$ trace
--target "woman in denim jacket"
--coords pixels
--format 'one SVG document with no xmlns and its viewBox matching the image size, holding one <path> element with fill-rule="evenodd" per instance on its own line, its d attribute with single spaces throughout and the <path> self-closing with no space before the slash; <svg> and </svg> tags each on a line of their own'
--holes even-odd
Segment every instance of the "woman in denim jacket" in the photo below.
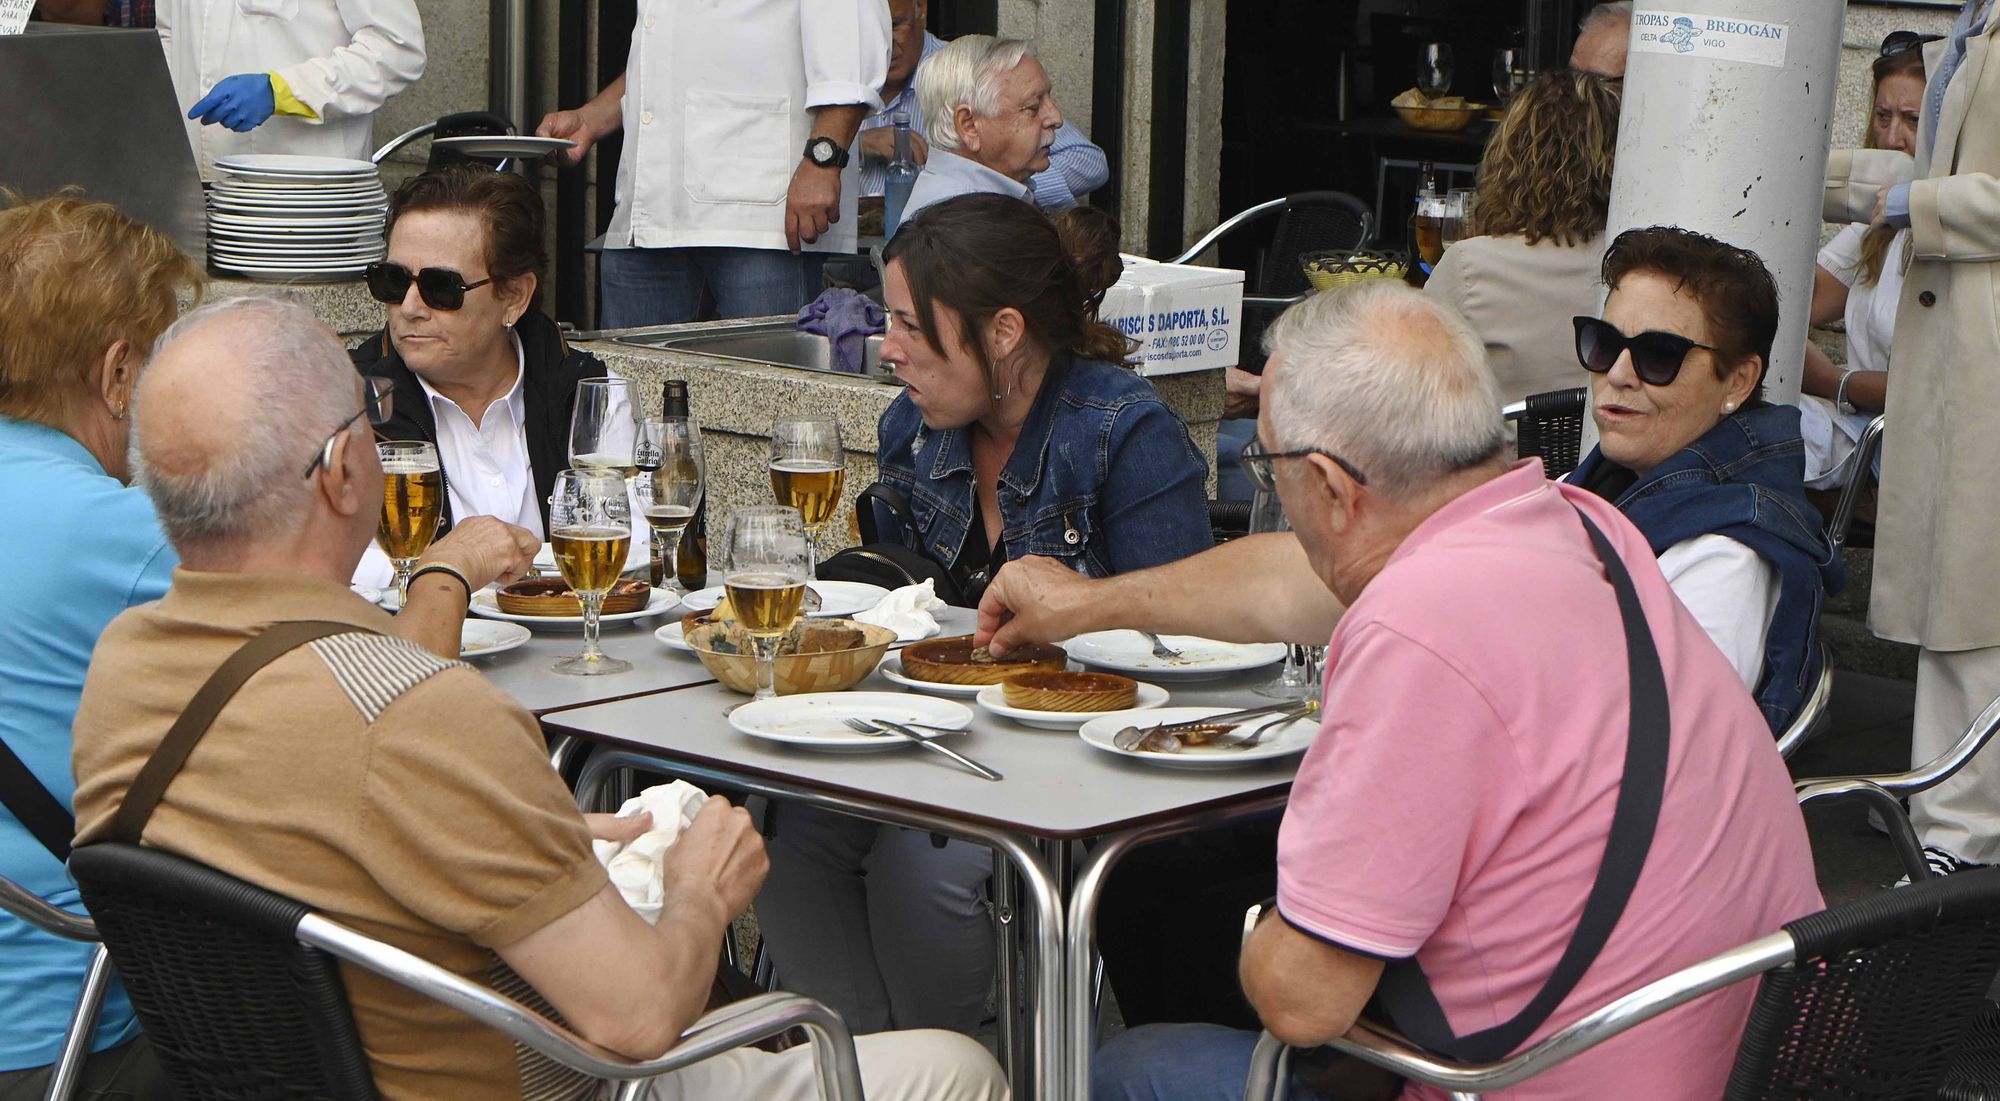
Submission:
<svg viewBox="0 0 2000 1101">
<path fill-rule="evenodd" d="M 1145 381 L 1118 363 L 1129 351 L 1124 336 L 1094 320 L 1092 298 L 1055 227 L 1028 203 L 997 195 L 968 195 L 936 204 L 904 224 L 886 252 L 885 297 L 891 324 L 881 355 L 907 387 L 880 420 L 878 457 L 882 480 L 908 492 L 913 522 L 902 538 L 978 590 L 1000 563 L 1027 554 L 1053 556 L 1094 577 L 1160 564 L 1209 547 L 1204 466 L 1183 424 Z M 927 1026 L 969 1032 L 979 1025 L 993 978 L 994 942 L 984 896 L 993 856 L 985 847 L 785 804 L 771 808 L 770 871 L 755 908 L 781 985 L 835 1007 L 856 1033 Z"/>
<path fill-rule="evenodd" d="M 1804 493 L 1804 451 L 1798 408 L 1763 401 L 1762 380 L 1778 319 L 1776 285 L 1756 255 L 1684 229 L 1657 227 L 1621 233 L 1606 253 L 1601 274 L 1610 290 L 1601 319 L 1576 317 L 1578 359 L 1592 373 L 1592 413 L 1601 441 L 1567 479 L 1611 501 L 1646 535 L 1676 593 L 1742 676 L 1776 734 L 1785 731 L 1821 670 L 1816 630 L 1823 597 L 1844 584 L 1842 566 Z"/>
</svg>

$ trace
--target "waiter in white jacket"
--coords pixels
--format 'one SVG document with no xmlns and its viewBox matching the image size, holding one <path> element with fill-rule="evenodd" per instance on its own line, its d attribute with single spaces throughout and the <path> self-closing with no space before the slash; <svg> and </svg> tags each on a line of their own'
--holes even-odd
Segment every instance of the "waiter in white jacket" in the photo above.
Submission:
<svg viewBox="0 0 2000 1101">
<path fill-rule="evenodd" d="M 826 253 L 854 251 L 859 160 L 850 153 L 861 120 L 878 105 L 892 47 L 887 0 L 640 0 L 626 72 L 582 108 L 547 115 L 537 133 L 578 141 L 561 159 L 574 165 L 594 142 L 622 127 L 626 136 L 616 184 L 616 204 L 600 264 L 600 321 L 613 328 L 694 320 L 705 288 L 725 318 L 795 312 L 818 293 Z"/>
<path fill-rule="evenodd" d="M 367 160 L 373 148 L 372 115 L 382 104 L 420 78 L 425 68 L 424 32 L 415 0 L 158 0 L 155 20 L 203 180 L 214 179 L 214 162 L 220 157 L 245 153 L 288 153 Z"/>
</svg>

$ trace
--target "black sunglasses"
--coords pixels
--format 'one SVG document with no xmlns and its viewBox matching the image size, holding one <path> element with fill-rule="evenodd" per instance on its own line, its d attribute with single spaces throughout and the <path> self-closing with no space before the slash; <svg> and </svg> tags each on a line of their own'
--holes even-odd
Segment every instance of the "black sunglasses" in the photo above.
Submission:
<svg viewBox="0 0 2000 1101">
<path fill-rule="evenodd" d="M 393 380 L 381 377 L 365 377 L 364 381 L 364 403 L 362 408 L 347 418 L 327 436 L 311 464 L 306 468 L 303 476 L 309 480 L 322 465 L 329 468 L 332 460 L 332 446 L 338 435 L 357 419 L 365 415 L 372 426 L 378 427 L 389 421 L 393 408 Z"/>
<path fill-rule="evenodd" d="M 1580 363 L 1588 372 L 1609 373 L 1623 351 L 1630 350 L 1635 372 L 1642 382 L 1655 386 L 1668 386 L 1676 379 L 1689 352 L 1697 348 L 1714 352 L 1717 348 L 1671 332 L 1648 331 L 1629 337 L 1609 322 L 1589 316 L 1573 317 L 1577 355 Z"/>
<path fill-rule="evenodd" d="M 422 301 L 436 310 L 453 311 L 463 308 L 466 292 L 493 282 L 491 277 L 471 283 L 464 282 L 459 272 L 447 268 L 427 267 L 414 274 L 404 266 L 390 262 L 377 262 L 365 268 L 365 280 L 372 297 L 386 305 L 403 302 L 412 283 L 416 284 Z"/>
<path fill-rule="evenodd" d="M 1881 43 L 1879 56 L 1886 57 L 1942 39 L 1944 35 L 1924 34 L 1909 30 L 1899 30 L 1888 33 Z"/>
<path fill-rule="evenodd" d="M 1369 479 L 1362 471 L 1340 456 L 1326 449 L 1311 447 L 1278 452 L 1265 451 L 1253 438 L 1240 452 L 1239 465 L 1257 488 L 1266 492 L 1276 492 L 1273 464 L 1275 460 L 1302 457 L 1315 454 L 1328 458 L 1335 463 L 1359 484 L 1366 485 Z"/>
</svg>

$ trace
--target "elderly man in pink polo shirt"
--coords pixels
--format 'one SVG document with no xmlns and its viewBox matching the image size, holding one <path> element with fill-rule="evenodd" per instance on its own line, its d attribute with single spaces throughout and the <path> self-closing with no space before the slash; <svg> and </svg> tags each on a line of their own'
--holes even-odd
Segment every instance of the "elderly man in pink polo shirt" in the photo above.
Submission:
<svg viewBox="0 0 2000 1101">
<path fill-rule="evenodd" d="M 1242 540 L 1167 567 L 1090 582 L 1026 559 L 999 573 L 981 611 L 995 648 L 1110 625 L 1243 639 L 1330 640 L 1322 734 L 1303 760 L 1277 840 L 1277 906 L 1246 940 L 1239 969 L 1244 993 L 1267 1029 L 1293 1045 L 1316 1046 L 1347 1031 L 1370 998 L 1380 995 L 1397 1025 L 1437 1047 L 1515 1049 L 1650 981 L 1821 908 L 1806 833 L 1766 725 L 1730 664 L 1669 588 L 1644 537 L 1601 497 L 1545 480 L 1538 459 L 1510 464 L 1503 454 L 1497 395 L 1478 340 L 1456 314 L 1397 284 L 1317 295 L 1274 325 L 1259 436 L 1243 460 L 1266 466 L 1298 534 Z M 1520 1099 L 1711 1099 L 1721 1094 L 1754 991 L 1740 983 L 1638 1027 L 1508 1093 Z M 1122 1035 L 1098 1054 L 1093 1097 L 1103 1100 L 1238 1098 L 1255 1034 L 1200 1024 L 1147 1026 Z M 1637 872 L 1609 937 L 1547 1016 L 1523 1012 L 1556 974 L 1603 867 Z M 1614 815 L 1653 827 L 1649 841 L 1606 855 Z M 1292 1096 L 1319 1096 L 1325 1082 L 1304 1081 Z M 1407 1099 L 1441 1096 L 1409 1086 Z"/>
</svg>

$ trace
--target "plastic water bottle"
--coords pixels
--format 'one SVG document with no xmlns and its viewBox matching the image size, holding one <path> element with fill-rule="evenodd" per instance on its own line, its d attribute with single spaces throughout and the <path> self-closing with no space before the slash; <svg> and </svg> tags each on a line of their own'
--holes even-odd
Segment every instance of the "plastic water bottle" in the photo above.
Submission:
<svg viewBox="0 0 2000 1101">
<path fill-rule="evenodd" d="M 885 179 L 885 209 L 884 238 L 893 237 L 901 221 L 906 203 L 920 171 L 913 158 L 910 120 L 907 113 L 899 112 L 891 117 L 894 128 L 894 156 L 886 168 Z"/>
</svg>

